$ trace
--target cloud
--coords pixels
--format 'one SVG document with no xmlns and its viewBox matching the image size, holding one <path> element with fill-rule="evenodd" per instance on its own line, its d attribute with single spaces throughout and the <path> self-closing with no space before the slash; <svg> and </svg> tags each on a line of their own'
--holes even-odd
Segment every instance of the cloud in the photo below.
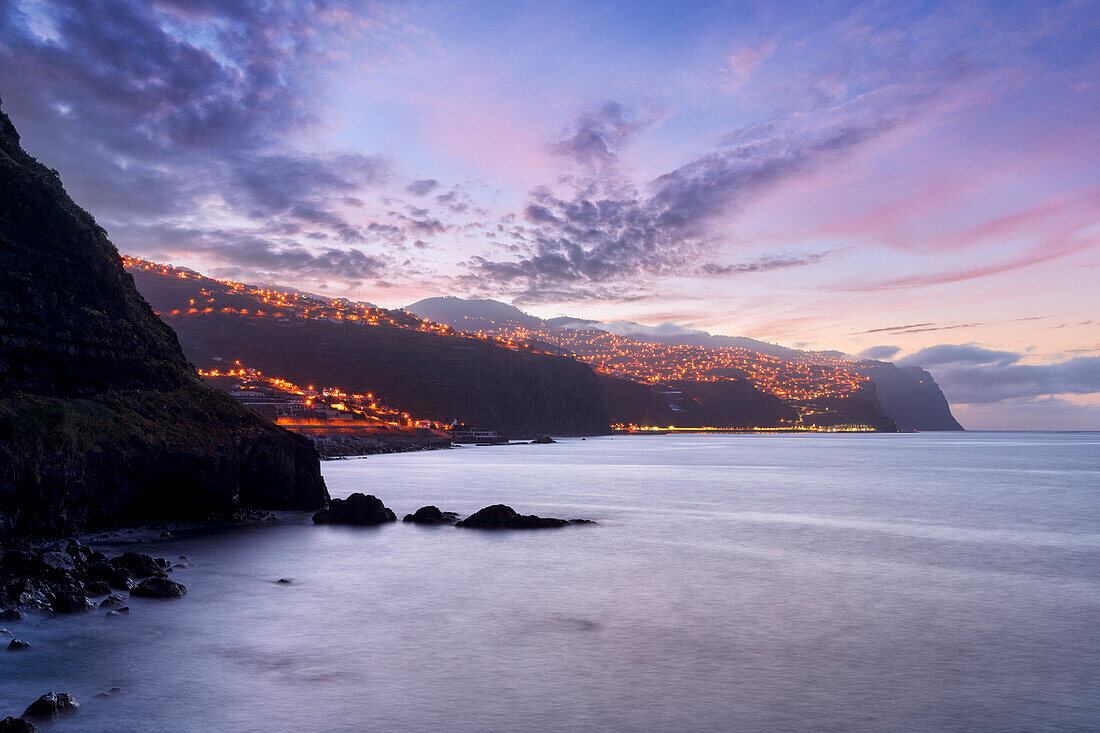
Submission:
<svg viewBox="0 0 1100 733">
<path fill-rule="evenodd" d="M 596 167 L 617 162 L 619 150 L 630 140 L 653 126 L 659 118 L 653 110 L 639 111 L 615 101 L 608 101 L 597 109 L 583 113 L 576 118 L 573 125 L 560 140 L 550 147 L 553 152 L 589 166 Z"/>
<path fill-rule="evenodd" d="M 955 345 L 951 344 L 942 344 L 925 348 L 898 361 L 898 365 L 931 367 L 951 364 L 1007 366 L 1018 361 L 1021 355 L 1012 352 L 991 350 L 974 344 Z"/>
<path fill-rule="evenodd" d="M 360 44 L 380 50 L 404 37 L 396 15 L 382 16 L 363 6 L 338 0 L 323 3 L 207 2 L 116 0 L 61 1 L 0 3 L 0 85 L 27 147 L 58 168 L 75 199 L 107 226 L 123 251 L 146 253 L 158 245 L 140 237 L 155 220 L 159 236 L 169 236 L 180 254 L 188 248 L 179 235 L 195 237 L 194 252 L 205 251 L 212 239 L 247 242 L 277 234 L 279 245 L 263 249 L 282 263 L 299 262 L 303 274 L 318 271 L 339 279 L 338 266 L 345 265 L 350 279 L 382 266 L 383 258 L 346 248 L 315 244 L 327 240 L 353 246 L 394 243 L 404 237 L 404 228 L 363 218 L 361 195 L 394 177 L 392 163 L 380 156 L 354 153 L 297 150 L 292 142 L 321 121 L 323 106 L 318 103 L 326 72 L 349 49 Z M 217 251 L 236 264 L 256 255 L 256 250 L 234 259 L 231 245 Z"/>
<path fill-rule="evenodd" d="M 871 94 L 865 104 L 846 104 L 832 111 L 821 126 L 809 129 L 776 124 L 764 136 L 728 138 L 722 148 L 697 157 L 650 182 L 646 192 L 620 179 L 614 169 L 603 168 L 590 176 L 572 179 L 573 195 L 564 198 L 545 186 L 534 189 L 523 213 L 530 226 L 518 236 L 529 255 L 517 260 L 492 260 L 483 256 L 470 261 L 470 281 L 494 280 L 504 290 L 529 302 L 547 302 L 566 293 L 572 299 L 584 299 L 586 289 L 606 289 L 609 280 L 633 280 L 694 272 L 713 276 L 766 270 L 813 263 L 826 255 L 795 256 L 776 252 L 739 265 L 705 264 L 722 239 L 712 228 L 717 220 L 739 209 L 753 197 L 896 128 L 911 111 L 930 96 L 928 89 L 905 94 L 886 112 L 882 99 Z M 615 161 L 615 147 L 635 129 L 621 120 L 630 118 L 622 104 L 610 103 L 583 120 L 575 133 L 557 145 L 575 158 L 595 164 Z"/>
<path fill-rule="evenodd" d="M 942 344 L 923 349 L 895 362 L 900 366 L 920 366 L 931 370 L 951 403 L 981 404 L 1058 395 L 1100 393 L 1100 356 L 1082 356 L 1048 364 L 1021 364 L 1022 354 L 987 349 L 975 344 Z"/>
<path fill-rule="evenodd" d="M 865 359 L 883 361 L 889 361 L 901 351 L 900 347 L 888 345 L 880 345 L 867 348 L 858 354 L 858 358 Z"/>
<path fill-rule="evenodd" d="M 727 91 L 735 92 L 747 83 L 763 60 L 773 52 L 777 44 L 774 39 L 768 39 L 762 42 L 752 45 L 743 47 L 730 54 L 726 61 L 726 66 L 722 69 L 721 84 Z"/>
<path fill-rule="evenodd" d="M 385 182 L 392 174 L 391 162 L 380 156 L 368 156 L 356 154 L 308 155 L 281 153 L 272 154 L 238 155 L 228 160 L 229 190 L 230 200 L 236 203 L 253 218 L 264 218 L 289 211 L 309 200 L 319 207 L 327 200 Z"/>
<path fill-rule="evenodd" d="M 237 229 L 166 227 L 148 227 L 143 234 L 155 243 L 153 251 L 167 262 L 182 254 L 215 255 L 219 265 L 211 272 L 223 276 L 231 276 L 253 281 L 285 281 L 292 277 L 327 280 L 340 279 L 356 282 L 380 276 L 388 266 L 384 258 L 366 254 L 358 249 L 323 246 L 307 248 L 292 239 L 258 229 L 244 231 Z"/>
<path fill-rule="evenodd" d="M 766 255 L 744 262 L 731 265 L 720 265 L 712 263 L 707 263 L 698 268 L 701 274 L 716 276 L 756 272 L 763 272 L 800 266 L 816 263 L 830 254 L 826 252 L 806 255 L 783 254 L 781 253 Z"/>
<path fill-rule="evenodd" d="M 983 326 L 988 324 L 984 322 L 970 323 L 947 325 L 943 325 L 932 323 L 921 323 L 871 329 L 856 333 L 860 335 L 879 333 L 908 334 L 952 330 L 972 328 Z"/>
<path fill-rule="evenodd" d="M 439 186 L 439 182 L 435 179 L 422 179 L 413 181 L 406 186 L 406 191 L 417 196 L 424 196 L 430 193 Z"/>
</svg>

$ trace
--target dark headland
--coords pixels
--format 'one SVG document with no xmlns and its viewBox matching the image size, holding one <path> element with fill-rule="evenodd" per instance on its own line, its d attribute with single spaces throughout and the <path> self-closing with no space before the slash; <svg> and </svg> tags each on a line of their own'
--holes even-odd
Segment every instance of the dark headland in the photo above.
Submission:
<svg viewBox="0 0 1100 733">
<path fill-rule="evenodd" d="M 181 350 L 174 332 L 156 317 L 123 268 L 117 250 L 93 218 L 68 197 L 57 174 L 24 151 L 10 118 L 0 111 L 0 540 L 18 533 L 54 536 L 141 520 L 228 516 L 247 507 L 317 509 L 328 500 L 316 450 L 308 440 L 271 424 L 231 398 L 203 384 Z"/>
</svg>

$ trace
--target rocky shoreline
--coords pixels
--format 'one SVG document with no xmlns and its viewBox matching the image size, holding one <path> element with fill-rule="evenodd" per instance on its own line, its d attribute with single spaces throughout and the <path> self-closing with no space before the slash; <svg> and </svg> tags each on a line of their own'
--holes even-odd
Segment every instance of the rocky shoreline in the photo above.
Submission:
<svg viewBox="0 0 1100 733">
<path fill-rule="evenodd" d="M 176 570 L 195 566 L 185 554 L 171 559 L 138 552 L 131 548 L 193 530 L 209 529 L 214 523 L 155 523 L 75 538 L 47 541 L 22 537 L 14 547 L 0 548 L 0 649 L 0 653 L 19 654 L 33 652 L 40 642 L 19 632 L 31 613 L 48 617 L 96 613 L 115 619 L 131 613 L 130 599 L 178 599 L 187 593 L 186 586 L 169 576 Z M 459 513 L 442 511 L 434 505 L 424 506 L 403 517 L 405 523 L 491 530 L 552 528 L 595 523 L 589 520 L 551 518 L 520 514 L 507 505 L 499 504 L 484 508 L 461 520 Z M 370 526 L 397 522 L 397 514 L 376 497 L 355 492 L 345 499 L 335 499 L 312 517 L 314 524 Z M 50 691 L 28 705 L 19 718 L 12 716 L 0 719 L 0 733 L 36 731 L 36 724 L 53 722 L 79 711 L 80 705 L 69 693 Z M 251 523 L 275 521 L 279 518 L 268 512 L 251 512 L 236 518 Z M 116 549 L 109 554 L 96 547 L 108 543 Z"/>
<path fill-rule="evenodd" d="M 367 438 L 351 435 L 309 435 L 308 437 L 313 443 L 323 460 L 331 460 L 349 457 L 445 449 L 453 446 L 449 440 L 439 438 L 431 439 L 419 439 Z"/>
</svg>

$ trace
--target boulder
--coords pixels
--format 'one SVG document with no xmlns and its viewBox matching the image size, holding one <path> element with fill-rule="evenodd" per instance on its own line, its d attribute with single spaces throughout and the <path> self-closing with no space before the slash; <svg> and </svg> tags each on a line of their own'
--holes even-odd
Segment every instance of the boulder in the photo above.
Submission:
<svg viewBox="0 0 1100 733">
<path fill-rule="evenodd" d="M 111 609 L 123 607 L 125 604 L 125 600 L 121 595 L 113 594 L 103 600 L 99 605 L 99 609 Z"/>
<path fill-rule="evenodd" d="M 7 648 L 8 651 L 26 651 L 31 649 L 31 645 L 27 642 L 17 639 L 12 639 Z"/>
<path fill-rule="evenodd" d="M 33 733 L 39 729 L 32 723 L 22 718 L 15 718 L 10 716 L 0 720 L 0 733 Z"/>
<path fill-rule="evenodd" d="M 13 608 L 0 611 L 0 621 L 11 622 L 16 622 L 24 620 L 24 614 L 18 610 Z"/>
<path fill-rule="evenodd" d="M 130 571 L 120 567 L 121 568 L 114 568 L 108 581 L 110 587 L 119 590 L 130 590 L 137 584 L 134 576 Z"/>
<path fill-rule="evenodd" d="M 145 554 L 133 552 L 127 552 L 120 556 L 112 559 L 110 562 L 114 567 L 127 570 L 135 577 L 140 578 L 152 576 L 160 572 L 161 568 L 159 564 L 151 557 Z"/>
<path fill-rule="evenodd" d="M 77 712 L 80 706 L 69 693 L 47 692 L 31 704 L 23 713 L 22 717 L 29 720 L 52 721 Z"/>
<path fill-rule="evenodd" d="M 97 560 L 89 563 L 87 570 L 87 574 L 90 579 L 97 581 L 109 582 L 118 569 L 105 560 Z"/>
<path fill-rule="evenodd" d="M 458 515 L 453 512 L 443 512 L 437 507 L 433 505 L 429 505 L 419 508 L 415 513 L 405 515 L 402 521 L 407 523 L 430 524 L 453 524 L 458 520 Z"/>
<path fill-rule="evenodd" d="M 87 611 L 95 608 L 94 604 L 82 593 L 74 592 L 57 592 L 52 598 L 50 604 L 50 609 L 56 613 L 74 613 Z"/>
<path fill-rule="evenodd" d="M 179 598 L 186 594 L 186 587 L 182 584 L 171 580 L 164 576 L 159 575 L 150 577 L 143 581 L 130 592 L 132 596 L 151 598 Z"/>
<path fill-rule="evenodd" d="M 76 562 L 87 562 L 92 551 L 89 547 L 77 540 L 73 540 L 65 545 L 64 551 Z"/>
<path fill-rule="evenodd" d="M 353 493 L 346 500 L 332 499 L 328 508 L 317 513 L 312 517 L 315 524 L 323 524 L 373 525 L 396 521 L 396 516 L 393 511 L 384 506 L 381 500 L 372 495 L 364 495 L 360 493 Z"/>
<path fill-rule="evenodd" d="M 42 552 L 38 559 L 39 564 L 45 571 L 59 574 L 74 571 L 76 567 L 73 557 L 66 552 L 54 551 Z"/>
<path fill-rule="evenodd" d="M 570 520 L 540 517 L 533 515 L 520 515 L 512 508 L 506 505 L 500 504 L 484 508 L 464 520 L 457 522 L 456 527 L 483 529 L 513 529 L 556 528 L 571 524 L 589 524 L 590 520 Z"/>
<path fill-rule="evenodd" d="M 90 581 L 85 584 L 85 591 L 87 595 L 96 596 L 106 595 L 110 593 L 111 589 L 108 583 L 101 581 Z"/>
</svg>

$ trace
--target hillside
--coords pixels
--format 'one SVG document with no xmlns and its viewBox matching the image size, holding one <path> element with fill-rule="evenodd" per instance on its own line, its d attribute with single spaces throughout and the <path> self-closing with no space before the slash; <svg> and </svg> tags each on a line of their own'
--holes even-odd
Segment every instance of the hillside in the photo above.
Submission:
<svg viewBox="0 0 1100 733">
<path fill-rule="evenodd" d="M 743 428 L 839 428 L 893 430 L 895 425 L 883 412 L 869 380 L 838 364 L 787 361 L 743 350 L 647 345 L 597 330 L 529 330 L 513 321 L 530 317 L 510 306 L 490 307 L 479 301 L 476 322 L 465 319 L 466 333 L 399 311 L 210 278 L 179 268 L 128 258 L 126 263 L 142 293 L 178 334 L 186 355 L 206 370 L 235 363 L 294 383 L 363 394 L 404 415 L 404 423 L 457 421 L 503 431 L 507 435 L 601 433 L 613 425 Z M 422 311 L 445 315 L 466 301 L 442 297 Z M 682 405 L 669 395 L 670 389 L 688 396 Z"/>
<path fill-rule="evenodd" d="M 272 425 L 232 399 L 204 385 L 185 358 L 175 336 L 138 293 L 104 230 L 66 195 L 56 172 L 42 165 L 20 148 L 19 136 L 6 114 L 0 116 L 0 533 L 60 534 L 137 519 L 226 515 L 244 506 L 314 508 L 328 501 L 316 452 L 307 441 Z"/>
<path fill-rule="evenodd" d="M 179 270 L 134 260 L 130 267 L 139 289 L 179 336 L 184 352 L 201 367 L 216 366 L 219 359 L 238 362 L 299 384 L 335 386 L 348 391 L 370 393 L 418 419 L 486 426 L 516 436 L 538 433 L 591 434 L 607 432 L 609 423 L 595 373 L 584 363 L 531 349 L 513 349 L 491 340 L 464 336 L 401 311 L 388 311 L 344 302 L 338 308 L 329 302 L 190 275 Z"/>
<path fill-rule="evenodd" d="M 949 404 L 931 374 L 919 367 L 900 367 L 888 362 L 864 361 L 857 365 L 858 371 L 871 379 L 875 384 L 877 395 L 886 412 L 895 419 L 900 430 L 955 431 L 963 429 L 951 413 Z"/>
<path fill-rule="evenodd" d="M 804 403 L 814 424 L 826 424 L 833 420 L 883 425 L 883 416 L 903 430 L 962 430 L 949 411 L 950 407 L 930 374 L 918 368 L 901 369 L 890 363 L 852 360 L 834 352 L 805 352 L 747 338 L 716 335 L 667 324 L 653 327 L 626 321 L 609 323 L 565 317 L 541 320 L 503 302 L 450 298 L 430 298 L 406 307 L 407 311 L 456 328 L 490 337 L 550 344 L 563 353 L 569 353 L 594 365 L 599 370 L 651 383 L 673 380 L 705 381 L 735 377 L 751 379 L 758 388 L 795 404 Z M 609 391 L 607 398 L 613 422 L 637 422 L 629 417 L 667 415 L 661 408 L 644 407 L 651 399 L 634 390 L 605 382 Z"/>
</svg>

